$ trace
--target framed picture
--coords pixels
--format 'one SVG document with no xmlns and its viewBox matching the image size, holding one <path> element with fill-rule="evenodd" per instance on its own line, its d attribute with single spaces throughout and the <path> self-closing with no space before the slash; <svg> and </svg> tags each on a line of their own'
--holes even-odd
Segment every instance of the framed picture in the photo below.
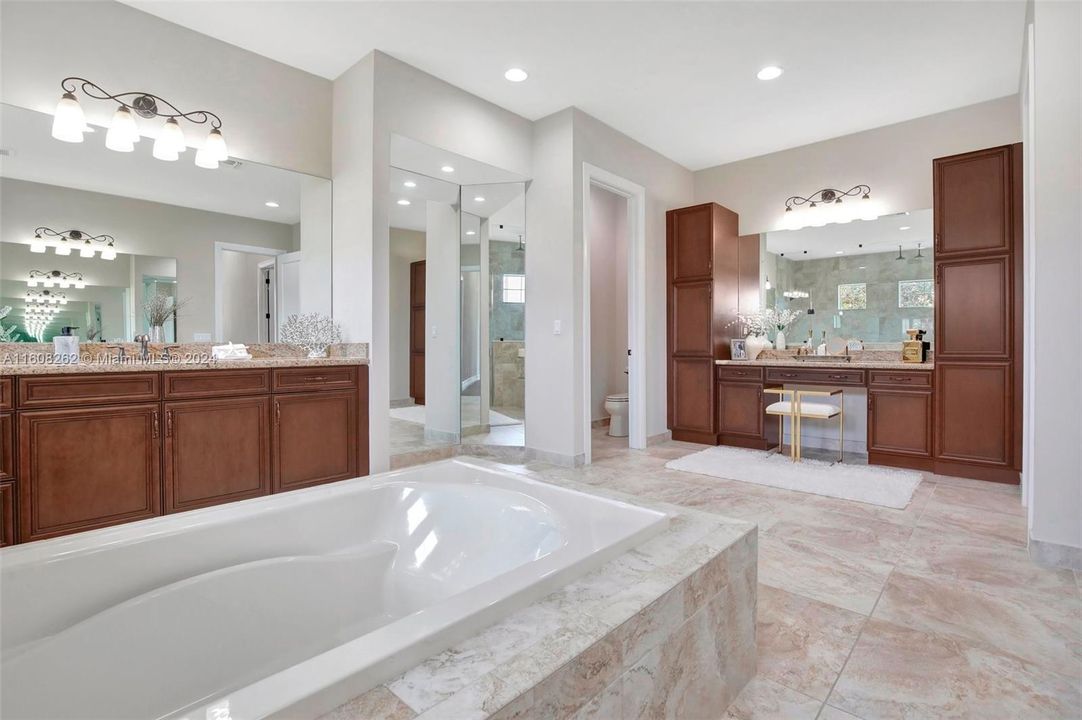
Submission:
<svg viewBox="0 0 1082 720">
<path fill-rule="evenodd" d="M 732 360 L 747 360 L 749 359 L 746 346 L 746 340 L 742 338 L 740 339 L 730 339 L 731 357 Z"/>
</svg>

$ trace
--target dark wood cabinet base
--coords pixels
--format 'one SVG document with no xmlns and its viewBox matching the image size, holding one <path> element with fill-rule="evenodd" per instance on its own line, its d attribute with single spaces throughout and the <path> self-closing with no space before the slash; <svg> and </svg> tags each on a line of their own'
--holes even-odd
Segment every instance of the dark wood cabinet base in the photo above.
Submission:
<svg viewBox="0 0 1082 720">
<path fill-rule="evenodd" d="M 0 545 L 44 539 L 368 474 L 368 367 L 360 364 L 273 369 L 173 370 L 107 374 L 31 375 L 0 380 Z"/>
</svg>

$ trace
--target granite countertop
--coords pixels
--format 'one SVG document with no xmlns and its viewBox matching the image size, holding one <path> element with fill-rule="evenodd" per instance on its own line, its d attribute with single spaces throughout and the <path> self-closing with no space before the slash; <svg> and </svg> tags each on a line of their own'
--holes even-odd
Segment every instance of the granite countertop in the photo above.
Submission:
<svg viewBox="0 0 1082 720">
<path fill-rule="evenodd" d="M 922 370 L 934 370 L 934 364 L 931 360 L 923 363 L 906 363 L 899 360 L 890 361 L 881 359 L 869 360 L 862 360 L 854 359 L 848 362 L 841 360 L 830 361 L 824 360 L 801 361 L 794 358 L 790 359 L 780 359 L 771 358 L 751 360 L 716 360 L 716 365 L 742 365 L 776 367 L 822 368 L 837 369 L 851 368 L 856 369 Z"/>
<path fill-rule="evenodd" d="M 162 360 L 165 345 L 151 345 L 149 349 L 150 360 L 139 360 L 140 345 L 133 343 L 122 343 L 126 355 L 123 361 L 117 359 L 116 350 L 108 350 L 104 344 L 83 344 L 80 362 L 64 364 L 52 362 L 52 345 L 43 343 L 29 344 L 5 344 L 0 350 L 0 376 L 48 375 L 207 370 L 212 369 L 230 369 L 340 366 L 345 365 L 368 365 L 367 344 L 344 344 L 330 347 L 328 357 L 309 359 L 303 351 L 291 346 L 275 344 L 249 345 L 251 360 L 215 360 L 211 357 L 209 344 L 195 343 L 169 346 L 172 360 Z"/>
</svg>

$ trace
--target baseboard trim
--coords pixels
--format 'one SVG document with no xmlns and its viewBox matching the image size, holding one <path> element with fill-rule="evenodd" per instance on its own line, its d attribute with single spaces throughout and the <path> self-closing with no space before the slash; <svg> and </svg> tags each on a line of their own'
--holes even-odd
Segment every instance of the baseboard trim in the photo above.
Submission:
<svg viewBox="0 0 1082 720">
<path fill-rule="evenodd" d="M 1028 547 L 1030 557 L 1035 563 L 1046 567 L 1067 568 L 1076 571 L 1082 571 L 1082 548 L 1037 540 L 1030 537 Z"/>
<path fill-rule="evenodd" d="M 609 417 L 593 420 L 591 423 L 591 427 L 595 429 L 598 428 L 607 426 L 610 424 L 611 418 Z"/>
<path fill-rule="evenodd" d="M 672 439 L 672 433 L 669 429 L 664 432 L 654 435 L 647 438 L 647 446 L 655 445 L 671 441 Z"/>
<path fill-rule="evenodd" d="M 585 454 L 569 455 L 533 448 L 526 448 L 526 459 L 529 461 L 538 461 L 569 468 L 582 467 L 585 463 Z"/>
</svg>

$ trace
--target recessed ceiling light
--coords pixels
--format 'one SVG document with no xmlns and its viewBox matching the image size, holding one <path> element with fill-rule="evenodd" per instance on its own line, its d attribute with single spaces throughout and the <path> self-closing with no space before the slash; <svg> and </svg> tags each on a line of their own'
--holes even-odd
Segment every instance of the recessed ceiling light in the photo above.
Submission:
<svg viewBox="0 0 1082 720">
<path fill-rule="evenodd" d="M 473 198 L 475 202 L 485 202 L 485 198 L 482 196 L 477 196 Z"/>
<path fill-rule="evenodd" d="M 397 204 L 403 206 L 408 206 L 411 204 L 409 200 L 404 198 L 399 200 L 398 199 Z"/>
<path fill-rule="evenodd" d="M 416 187 L 416 183 L 412 180 L 408 180 L 403 183 L 404 187 L 411 188 L 412 188 Z"/>
<path fill-rule="evenodd" d="M 761 80 L 772 80 L 778 78 L 784 72 L 782 68 L 778 66 L 768 65 L 770 66 L 763 67 L 757 74 L 757 78 Z"/>
<path fill-rule="evenodd" d="M 471 230 L 470 230 L 466 232 L 467 237 L 468 236 L 472 236 L 476 234 L 475 231 Z"/>
<path fill-rule="evenodd" d="M 505 72 L 504 76 L 508 81 L 515 82 L 522 82 L 528 78 L 528 73 L 524 70 L 520 68 L 510 68 Z"/>
<path fill-rule="evenodd" d="M 449 165 L 445 165 L 441 167 L 441 171 L 445 173 L 450 173 L 454 172 L 454 167 Z"/>
<path fill-rule="evenodd" d="M 267 201 L 265 204 L 266 207 L 273 208 L 278 208 L 280 204 L 274 201 Z"/>
<path fill-rule="evenodd" d="M 866 269 L 866 266 L 859 266 L 858 270 L 859 269 Z"/>
<path fill-rule="evenodd" d="M 843 250 L 839 250 L 834 252 L 836 253 L 834 254 L 839 255 L 844 254 L 844 252 Z"/>
<path fill-rule="evenodd" d="M 899 227 L 899 230 L 903 231 L 911 229 L 911 226 L 903 226 Z"/>
</svg>

